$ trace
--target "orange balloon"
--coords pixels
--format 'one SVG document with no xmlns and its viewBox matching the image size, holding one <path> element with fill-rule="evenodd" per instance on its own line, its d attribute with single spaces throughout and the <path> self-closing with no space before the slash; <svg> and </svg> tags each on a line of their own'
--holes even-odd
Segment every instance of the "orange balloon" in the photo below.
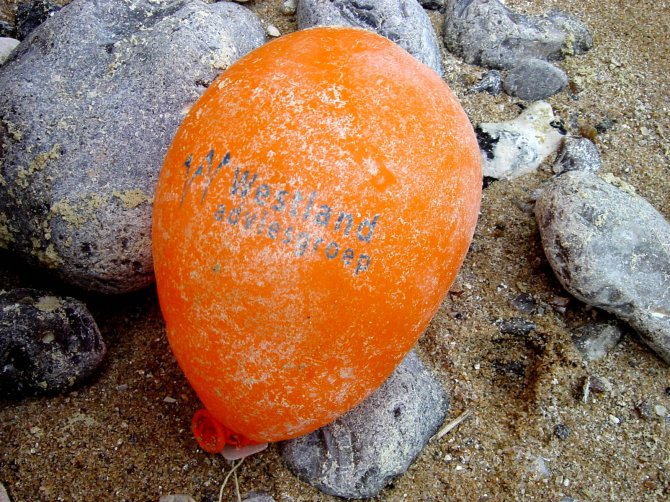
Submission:
<svg viewBox="0 0 670 502">
<path fill-rule="evenodd" d="M 471 126 L 457 100 L 438 75 L 389 40 L 362 30 L 333 27 L 309 29 L 278 38 L 243 57 L 211 84 L 183 121 L 167 154 L 160 177 L 154 205 L 153 249 L 158 292 L 172 350 L 185 374 L 210 414 L 232 433 L 253 441 L 278 441 L 302 435 L 332 421 L 368 396 L 386 379 L 417 340 L 440 305 L 463 260 L 474 232 L 481 194 L 480 152 Z M 201 423 L 201 434 L 216 446 L 212 428 Z"/>
</svg>

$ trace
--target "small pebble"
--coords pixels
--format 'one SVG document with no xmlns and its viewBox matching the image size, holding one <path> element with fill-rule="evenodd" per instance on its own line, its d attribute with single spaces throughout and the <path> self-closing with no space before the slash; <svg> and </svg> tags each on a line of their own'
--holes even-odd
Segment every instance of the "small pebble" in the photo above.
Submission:
<svg viewBox="0 0 670 502">
<path fill-rule="evenodd" d="M 563 71 L 554 65 L 546 61 L 539 59 L 525 59 L 515 65 L 512 69 L 508 71 L 504 78 L 503 87 L 506 93 L 526 101 L 536 101 L 545 99 L 558 93 L 564 89 L 568 83 L 568 77 Z"/>
<path fill-rule="evenodd" d="M 281 33 L 277 27 L 271 24 L 267 26 L 267 30 L 268 35 L 275 38 L 281 36 Z"/>
<path fill-rule="evenodd" d="M 177 400 L 169 396 L 168 396 L 163 399 L 163 402 L 170 404 L 172 404 L 177 402 Z"/>
<path fill-rule="evenodd" d="M 479 82 L 473 86 L 467 91 L 470 93 L 486 92 L 492 95 L 496 96 L 500 94 L 502 90 L 502 77 L 500 71 L 496 70 L 491 70 L 484 74 Z"/>
<path fill-rule="evenodd" d="M 196 502 L 191 496 L 183 494 L 172 494 L 170 495 L 164 495 L 159 498 L 159 502 Z"/>
<path fill-rule="evenodd" d="M 551 170 L 556 174 L 560 174 L 569 171 L 581 171 L 596 172 L 600 170 L 601 166 L 601 159 L 597 148 L 595 144 L 587 138 L 575 137 L 566 137 L 563 141 Z"/>
<path fill-rule="evenodd" d="M 574 345 L 586 361 L 594 361 L 603 358 L 618 345 L 624 333 L 623 328 L 620 324 L 613 322 L 609 323 L 592 323 L 584 325 L 578 328 L 572 338 Z"/>
<path fill-rule="evenodd" d="M 501 319 L 494 322 L 494 323 L 503 334 L 510 334 L 518 336 L 523 336 L 527 335 L 532 331 L 536 329 L 536 324 L 532 321 L 521 318 L 511 318 L 507 319 Z"/>
<path fill-rule="evenodd" d="M 589 381 L 589 386 L 591 391 L 599 393 L 611 393 L 613 389 L 612 384 L 605 378 L 593 375 L 593 376 L 588 377 Z"/>
<path fill-rule="evenodd" d="M 0 37 L 0 66 L 6 62 L 20 42 L 16 39 L 4 37 Z"/>
<path fill-rule="evenodd" d="M 554 435 L 558 438 L 562 440 L 566 440 L 570 434 L 570 428 L 566 426 L 567 425 L 560 423 L 562 424 L 557 424 L 554 428 Z"/>
<path fill-rule="evenodd" d="M 521 293 L 514 298 L 511 302 L 512 306 L 513 306 L 520 311 L 526 314 L 538 315 L 542 315 L 544 312 L 544 310 L 538 301 L 531 295 L 527 293 Z"/>
<path fill-rule="evenodd" d="M 296 13 L 297 7 L 297 0 L 284 0 L 281 7 L 281 12 L 286 15 L 292 15 Z"/>
<path fill-rule="evenodd" d="M 641 418 L 648 420 L 652 419 L 654 412 L 650 403 L 646 400 L 641 402 L 637 405 L 636 409 Z"/>
<path fill-rule="evenodd" d="M 267 493 L 259 492 L 250 492 L 247 497 L 242 500 L 245 502 L 275 502 L 275 499 Z"/>
<path fill-rule="evenodd" d="M 610 414 L 608 418 L 609 418 L 609 421 L 614 425 L 619 425 L 621 421 L 620 420 L 619 418 L 615 416 Z"/>
<path fill-rule="evenodd" d="M 667 408 L 661 405 L 656 405 L 655 407 L 654 405 L 654 410 L 657 416 L 661 417 L 665 417 L 667 414 Z"/>
</svg>

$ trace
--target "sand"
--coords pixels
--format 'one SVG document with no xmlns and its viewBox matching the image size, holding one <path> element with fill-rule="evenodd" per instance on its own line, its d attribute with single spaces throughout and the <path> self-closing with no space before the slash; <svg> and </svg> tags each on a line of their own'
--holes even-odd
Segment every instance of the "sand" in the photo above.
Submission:
<svg viewBox="0 0 670 502">
<path fill-rule="evenodd" d="M 539 172 L 515 180 L 495 182 L 484 191 L 481 215 L 471 250 L 451 292 L 418 344 L 419 353 L 443 382 L 453 399 L 447 421 L 470 409 L 474 416 L 425 450 L 407 472 L 379 495 L 378 500 L 553 500 L 660 500 L 670 498 L 670 425 L 659 417 L 643 418 L 636 408 L 644 400 L 670 409 L 670 369 L 640 343 L 632 332 L 602 361 L 585 364 L 573 347 L 571 335 L 576 327 L 594 319 L 609 317 L 571 298 L 564 313 L 550 307 L 569 297 L 555 278 L 543 254 L 532 209 L 531 193 L 550 177 L 546 164 Z M 89 304 L 109 347 L 108 359 L 97 376 L 86 385 L 66 395 L 0 403 L 0 479 L 14 501 L 61 500 L 85 501 L 100 500 L 156 501 L 163 494 L 188 493 L 199 501 L 216 500 L 228 464 L 222 457 L 201 452 L 189 432 L 190 418 L 199 405 L 169 351 L 154 290 L 109 299 L 68 289 L 0 254 L 0 287 L 37 286 L 78 297 Z M 557 7 L 587 22 L 594 36 L 594 47 L 587 55 L 570 58 L 563 65 L 571 79 L 570 90 L 548 100 L 573 134 L 594 134 L 607 172 L 622 178 L 670 219 L 670 121 L 668 112 L 670 8 L 666 2 L 531 1 L 507 0 L 509 7 L 535 14 Z M 302 483 L 283 466 L 275 445 L 247 460 L 239 470 L 242 493 L 258 490 L 270 493 L 278 501 L 335 500 Z M 519 102 L 511 97 L 464 93 L 484 72 L 445 53 L 447 79 L 473 122 L 508 120 L 520 113 Z M 292 17 L 280 14 L 280 1 L 253 1 L 246 4 L 284 34 L 296 28 Z M 535 322 L 538 328 L 527 337 L 501 334 L 494 323 L 496 318 L 525 317 Z M 579 399 L 584 378 L 597 375 L 612 384 L 611 392 L 593 393 L 588 404 Z M 536 315 L 523 314 L 510 301 L 525 292 L 545 307 Z M 553 433 L 558 423 L 568 427 L 569 435 L 562 440 Z M 224 500 L 233 500 L 233 487 L 226 487 Z M 436 29 L 440 30 L 440 14 L 431 13 Z"/>
</svg>

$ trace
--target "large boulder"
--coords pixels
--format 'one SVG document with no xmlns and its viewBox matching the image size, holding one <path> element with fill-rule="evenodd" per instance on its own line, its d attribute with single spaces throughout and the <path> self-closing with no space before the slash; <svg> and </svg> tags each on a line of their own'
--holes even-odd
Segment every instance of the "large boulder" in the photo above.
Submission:
<svg viewBox="0 0 670 502">
<path fill-rule="evenodd" d="M 266 41 L 261 22 L 247 8 L 231 3 L 206 4 L 198 0 L 75 0 L 31 32 L 0 71 L 0 247 L 18 252 L 30 261 L 53 269 L 68 282 L 99 292 L 118 293 L 141 289 L 152 282 L 151 235 L 152 200 L 163 157 L 180 122 L 192 104 L 222 69 Z"/>
</svg>

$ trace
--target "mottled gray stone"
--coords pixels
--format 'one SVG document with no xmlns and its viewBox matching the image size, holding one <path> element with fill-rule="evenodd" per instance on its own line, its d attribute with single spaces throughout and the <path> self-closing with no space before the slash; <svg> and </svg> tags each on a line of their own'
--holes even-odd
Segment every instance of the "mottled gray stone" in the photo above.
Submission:
<svg viewBox="0 0 670 502">
<path fill-rule="evenodd" d="M 243 499 L 246 502 L 275 502 L 274 498 L 268 494 L 260 492 L 251 492 L 247 497 Z"/>
<path fill-rule="evenodd" d="M 620 341 L 624 333 L 623 328 L 618 323 L 608 322 L 602 322 L 600 323 L 590 323 L 582 326 L 577 329 L 573 336 L 573 341 L 576 347 L 586 361 L 594 361 L 602 358 L 608 354 Z"/>
<path fill-rule="evenodd" d="M 442 76 L 444 72 L 441 55 L 436 34 L 427 15 L 416 0 L 301 0 L 298 5 L 297 15 L 298 27 L 303 29 L 315 26 L 348 26 L 360 28 L 375 32 L 398 44 L 420 61 L 430 67 Z"/>
<path fill-rule="evenodd" d="M 601 159 L 597 148 L 595 144 L 587 138 L 571 137 L 566 137 L 563 142 L 559 150 L 555 161 L 552 167 L 552 171 L 556 174 L 560 174 L 569 171 L 581 171 L 596 172 L 600 170 L 601 166 Z"/>
<path fill-rule="evenodd" d="M 11 38 L 4 37 L 0 37 L 0 65 L 4 64 L 19 44 L 18 40 Z"/>
<path fill-rule="evenodd" d="M 497 0 L 447 0 L 445 10 L 444 39 L 448 50 L 461 57 L 467 62 L 490 68 L 503 69 L 513 68 L 521 59 L 532 58 L 548 60 L 558 60 L 564 58 L 566 54 L 571 54 L 586 50 L 588 29 L 575 18 L 556 12 L 544 17 L 522 15 L 512 11 Z"/>
<path fill-rule="evenodd" d="M 614 314 L 637 330 L 641 337 L 661 358 L 670 364 L 670 225 L 659 212 L 646 201 L 632 192 L 618 188 L 590 172 L 570 171 L 558 176 L 547 185 L 536 202 L 536 215 L 545 253 L 552 268 L 563 286 L 574 296 L 584 302 Z"/>
<path fill-rule="evenodd" d="M 160 496 L 159 502 L 195 502 L 195 499 L 189 495 L 183 494 L 172 494 L 168 495 Z"/>
<path fill-rule="evenodd" d="M 282 456 L 287 465 L 298 477 L 326 493 L 342 497 L 361 498 L 376 496 L 395 476 L 404 473 L 442 423 L 448 410 L 448 397 L 442 386 L 420 360 L 412 351 L 383 385 L 371 396 L 358 406 L 331 424 L 305 436 L 282 443 Z"/>
<path fill-rule="evenodd" d="M 3 484 L 1 482 L 0 485 L 0 502 L 11 502 L 11 501 L 7 492 Z"/>
<path fill-rule="evenodd" d="M 543 101 L 535 101 L 515 119 L 507 122 L 479 124 L 475 130 L 481 151 L 483 175 L 488 178 L 499 179 L 511 179 L 536 170 L 543 160 L 558 149 L 564 132 L 557 121 L 549 104 Z"/>
<path fill-rule="evenodd" d="M 84 304 L 72 298 L 55 297 L 40 291 L 28 289 L 17 289 L 8 291 L 0 291 L 0 395 L 18 397 L 30 394 L 64 391 L 82 382 L 96 370 L 104 358 L 106 348 L 95 321 Z"/>
<path fill-rule="evenodd" d="M 0 71 L 0 140 L 2 144 L 0 178 L 0 246 L 20 253 L 28 260 L 56 270 L 65 280 L 88 289 L 112 293 L 136 290 L 152 283 L 151 236 L 152 199 L 163 158 L 175 131 L 191 105 L 221 70 L 265 41 L 264 29 L 255 15 L 240 5 L 224 2 L 209 5 L 198 0 L 159 2 L 151 0 L 75 0 L 33 31 Z"/>
<path fill-rule="evenodd" d="M 564 46 L 564 53 L 572 55 L 578 55 L 583 54 L 592 48 L 593 44 L 592 36 L 587 26 L 578 19 L 571 15 L 560 11 L 549 11 L 545 18 L 539 18 L 539 23 L 547 23 L 567 34 L 566 44 Z"/>
<path fill-rule="evenodd" d="M 479 92 L 487 92 L 493 96 L 499 95 L 502 90 L 502 77 L 500 71 L 496 70 L 491 70 L 484 74 L 480 81 L 469 89 L 468 92 L 476 93 Z"/>
<path fill-rule="evenodd" d="M 545 99 L 556 94 L 565 88 L 568 83 L 568 77 L 562 70 L 547 61 L 532 58 L 522 60 L 514 67 L 508 71 L 504 79 L 503 86 L 506 93 L 527 101 L 535 101 Z"/>
</svg>

